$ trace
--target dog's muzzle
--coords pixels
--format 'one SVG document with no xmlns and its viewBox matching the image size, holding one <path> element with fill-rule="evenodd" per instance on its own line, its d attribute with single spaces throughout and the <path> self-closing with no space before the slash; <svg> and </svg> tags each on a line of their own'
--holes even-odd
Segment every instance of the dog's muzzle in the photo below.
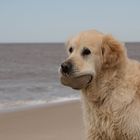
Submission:
<svg viewBox="0 0 140 140">
<path fill-rule="evenodd" d="M 74 73 L 73 68 L 73 63 L 70 61 L 64 61 L 66 62 L 62 63 L 60 68 L 61 78 L 60 77 L 61 82 L 63 85 L 68 86 L 74 89 L 82 89 L 87 87 L 92 80 L 92 77 L 94 77 L 90 74 L 81 74 L 79 75 Z"/>
</svg>

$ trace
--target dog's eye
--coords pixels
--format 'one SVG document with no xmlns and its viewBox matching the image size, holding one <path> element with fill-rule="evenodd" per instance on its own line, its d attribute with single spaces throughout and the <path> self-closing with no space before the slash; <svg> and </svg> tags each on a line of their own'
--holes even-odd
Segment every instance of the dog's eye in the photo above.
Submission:
<svg viewBox="0 0 140 140">
<path fill-rule="evenodd" d="M 71 53 L 73 52 L 73 48 L 71 46 L 69 49 L 70 54 Z"/>
<path fill-rule="evenodd" d="M 84 48 L 82 52 L 82 55 L 85 56 L 91 54 L 91 52 L 88 48 Z"/>
</svg>

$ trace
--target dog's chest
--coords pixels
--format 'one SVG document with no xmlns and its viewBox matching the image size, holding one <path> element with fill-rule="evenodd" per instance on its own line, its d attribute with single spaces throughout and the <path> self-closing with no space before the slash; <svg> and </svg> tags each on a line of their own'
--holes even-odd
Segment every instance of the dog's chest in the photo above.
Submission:
<svg viewBox="0 0 140 140">
<path fill-rule="evenodd" d="M 94 114 L 94 123 L 97 129 L 98 127 L 99 131 L 103 134 L 101 135 L 105 137 L 109 136 L 107 137 L 112 137 L 113 134 L 114 136 L 114 125 L 115 127 L 114 123 L 114 119 L 115 119 L 112 113 L 109 108 L 104 109 L 100 108 L 102 109 L 95 109 L 93 116 Z"/>
<path fill-rule="evenodd" d="M 97 107 L 92 104 L 93 105 L 89 104 L 88 104 L 86 108 L 85 116 L 86 120 L 86 128 L 88 131 L 89 136 L 92 133 L 98 133 L 93 135 L 96 137 L 91 138 L 91 140 L 94 139 L 92 138 L 97 139 L 96 136 L 98 137 L 100 134 L 101 140 L 106 140 L 104 139 L 108 140 L 112 140 L 112 137 L 114 137 L 114 124 L 113 122 L 114 118 L 111 111 L 109 107 L 105 108 Z"/>
<path fill-rule="evenodd" d="M 127 118 L 126 119 L 126 114 L 122 114 L 125 112 L 123 112 L 120 114 L 117 113 L 119 112 L 112 112 L 112 111 L 109 106 L 105 108 L 94 108 L 93 111 L 94 109 L 92 116 L 93 114 L 92 118 L 89 118 L 91 122 L 88 124 L 94 124 L 94 128 L 93 131 L 99 132 L 102 139 L 103 140 L 135 140 L 139 140 L 140 136 L 140 130 L 137 123 L 139 122 L 134 123 L 136 122 L 135 121 L 131 119 L 131 114 L 127 114 Z M 133 118 L 137 120 L 139 119 L 137 118 Z"/>
</svg>

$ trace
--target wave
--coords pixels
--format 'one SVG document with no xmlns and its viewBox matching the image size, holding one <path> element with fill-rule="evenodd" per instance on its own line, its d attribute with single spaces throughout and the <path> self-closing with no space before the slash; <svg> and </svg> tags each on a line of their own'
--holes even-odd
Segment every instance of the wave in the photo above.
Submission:
<svg viewBox="0 0 140 140">
<path fill-rule="evenodd" d="M 0 111 L 8 111 L 22 108 L 26 108 L 35 106 L 40 105 L 46 104 L 49 103 L 54 103 L 67 101 L 72 100 L 76 100 L 80 98 L 78 97 L 71 96 L 69 97 L 60 97 L 52 98 L 54 99 L 47 101 L 49 100 L 40 100 L 42 99 L 38 100 L 23 100 L 11 101 L 0 103 Z"/>
</svg>

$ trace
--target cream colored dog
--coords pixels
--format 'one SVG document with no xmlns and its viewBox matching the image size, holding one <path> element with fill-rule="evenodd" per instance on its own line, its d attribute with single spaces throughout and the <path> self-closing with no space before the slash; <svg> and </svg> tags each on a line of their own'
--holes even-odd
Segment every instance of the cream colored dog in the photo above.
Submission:
<svg viewBox="0 0 140 140">
<path fill-rule="evenodd" d="M 116 40 L 112 36 L 101 33 L 94 30 L 82 32 L 67 42 L 69 58 L 62 64 L 60 69 L 61 77 L 61 81 L 63 85 L 69 86 L 75 89 L 80 89 L 82 92 L 83 111 L 85 122 L 85 127 L 87 140 L 140 140 L 140 65 L 138 61 L 132 60 L 127 57 L 126 51 L 122 44 Z"/>
</svg>

